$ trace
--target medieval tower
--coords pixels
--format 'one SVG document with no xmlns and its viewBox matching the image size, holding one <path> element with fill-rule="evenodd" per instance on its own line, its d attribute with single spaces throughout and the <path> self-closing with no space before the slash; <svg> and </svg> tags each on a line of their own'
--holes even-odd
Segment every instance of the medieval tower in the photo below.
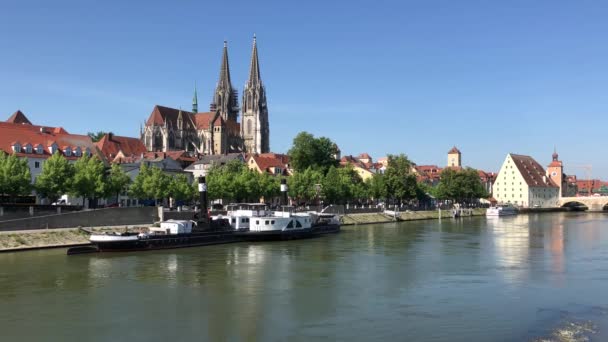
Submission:
<svg viewBox="0 0 608 342">
<path fill-rule="evenodd" d="M 249 77 L 244 89 L 242 102 L 243 106 L 242 110 L 241 135 L 244 141 L 245 150 L 250 153 L 265 153 L 269 152 L 269 129 L 268 114 L 265 90 L 261 80 L 256 38 L 254 34 Z"/>
</svg>

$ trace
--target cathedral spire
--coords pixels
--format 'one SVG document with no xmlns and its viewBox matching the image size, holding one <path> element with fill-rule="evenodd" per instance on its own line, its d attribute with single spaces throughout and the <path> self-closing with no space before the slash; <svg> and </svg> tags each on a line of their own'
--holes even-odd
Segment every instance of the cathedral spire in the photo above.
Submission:
<svg viewBox="0 0 608 342">
<path fill-rule="evenodd" d="M 229 67 L 228 56 L 227 41 L 224 41 L 223 53 L 221 66 L 218 87 L 222 85 L 226 86 L 231 85 L 230 72 Z"/>
<path fill-rule="evenodd" d="M 194 93 L 192 105 L 192 111 L 194 114 L 198 113 L 198 103 L 197 94 L 196 83 L 195 81 L 194 89 Z"/>
<path fill-rule="evenodd" d="M 251 60 L 250 65 L 250 71 L 248 83 L 250 85 L 261 84 L 261 82 L 259 64 L 257 48 L 257 41 L 255 33 L 253 36 L 253 43 Z"/>
<path fill-rule="evenodd" d="M 224 41 L 223 53 L 220 71 L 219 80 L 216 87 L 213 101 L 211 105 L 211 111 L 218 111 L 224 120 L 237 121 L 238 112 L 239 110 L 238 105 L 237 92 L 232 88 L 230 76 L 228 57 L 227 42 Z"/>
</svg>

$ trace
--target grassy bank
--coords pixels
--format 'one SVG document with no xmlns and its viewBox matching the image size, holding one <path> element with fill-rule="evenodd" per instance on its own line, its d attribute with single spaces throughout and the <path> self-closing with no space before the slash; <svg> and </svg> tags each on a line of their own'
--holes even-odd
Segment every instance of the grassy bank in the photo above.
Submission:
<svg viewBox="0 0 608 342">
<path fill-rule="evenodd" d="M 439 219 L 439 211 L 410 211 L 408 212 L 401 212 L 396 219 L 391 216 L 382 213 L 350 214 L 344 215 L 343 220 L 343 225 L 369 224 L 378 223 L 385 223 L 399 221 L 424 220 L 431 219 Z M 484 216 L 486 209 L 472 209 L 472 216 Z M 452 213 L 448 210 L 444 210 L 440 212 L 442 218 L 452 218 Z"/>
</svg>

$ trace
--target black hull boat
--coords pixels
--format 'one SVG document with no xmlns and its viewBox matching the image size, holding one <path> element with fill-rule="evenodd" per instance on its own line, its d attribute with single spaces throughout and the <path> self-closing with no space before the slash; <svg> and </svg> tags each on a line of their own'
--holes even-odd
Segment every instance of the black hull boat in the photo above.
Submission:
<svg viewBox="0 0 608 342">
<path fill-rule="evenodd" d="M 240 237 L 236 236 L 234 231 L 219 231 L 215 232 L 195 232 L 188 234 L 183 234 L 160 236 L 156 236 L 123 241 L 93 242 L 99 252 L 104 252 L 144 251 L 151 250 L 193 247 L 199 246 L 221 244 L 239 242 L 243 240 Z"/>
</svg>

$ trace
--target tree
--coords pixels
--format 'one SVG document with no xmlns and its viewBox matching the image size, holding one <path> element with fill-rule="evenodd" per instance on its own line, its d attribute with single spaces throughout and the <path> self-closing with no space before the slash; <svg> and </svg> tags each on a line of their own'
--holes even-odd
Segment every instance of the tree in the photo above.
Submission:
<svg viewBox="0 0 608 342">
<path fill-rule="evenodd" d="M 31 183 L 31 175 L 28 164 L 27 159 L 19 158 L 13 154 L 14 155 L 7 155 L 0 151 L 0 194 L 5 194 L 10 196 L 25 195 L 30 194 L 32 188 Z"/>
<path fill-rule="evenodd" d="M 89 157 L 88 155 L 84 155 L 73 164 L 73 168 L 74 172 L 70 190 L 70 194 L 88 199 L 91 198 L 97 198 L 102 196 L 106 193 L 105 184 L 105 167 L 103 163 L 95 157 Z"/>
<path fill-rule="evenodd" d="M 171 180 L 169 176 L 164 173 L 160 168 L 152 166 L 143 183 L 143 190 L 147 198 L 155 199 L 158 203 L 158 201 L 169 197 L 169 189 Z"/>
<path fill-rule="evenodd" d="M 116 196 L 117 203 L 119 196 L 127 187 L 131 181 L 130 177 L 128 176 L 118 164 L 112 164 L 106 179 L 105 190 L 105 196 Z"/>
<path fill-rule="evenodd" d="M 134 179 L 130 187 L 129 188 L 129 192 L 130 196 L 139 199 L 149 199 L 152 197 L 148 197 L 144 189 L 144 184 L 146 180 L 149 176 L 151 172 L 150 168 L 146 164 L 142 162 L 139 169 L 139 173 L 137 175 Z"/>
<path fill-rule="evenodd" d="M 372 177 L 367 179 L 366 182 L 368 190 L 368 196 L 377 201 L 386 198 L 386 188 L 385 179 L 384 175 L 380 174 L 374 174 Z"/>
<path fill-rule="evenodd" d="M 288 152 L 290 158 L 290 162 L 293 168 L 297 172 L 303 172 L 309 167 L 322 170 L 323 174 L 327 172 L 331 166 L 338 166 L 338 161 L 333 157 L 337 152 L 336 145 L 329 139 L 325 137 L 315 138 L 312 134 L 305 132 L 300 132 L 293 140 L 292 146 Z"/>
<path fill-rule="evenodd" d="M 387 197 L 394 199 L 402 203 L 404 201 L 410 200 L 416 197 L 416 191 L 417 187 L 416 182 L 416 176 L 411 172 L 412 164 L 405 154 L 398 155 L 400 156 L 388 155 L 388 164 L 384 176 L 386 192 Z"/>
<path fill-rule="evenodd" d="M 436 190 L 437 197 L 441 199 L 453 200 L 459 202 L 488 197 L 489 196 L 484 188 L 477 171 L 475 169 L 469 168 L 459 171 L 449 168 L 442 170 L 441 178 Z"/>
<path fill-rule="evenodd" d="M 297 202 L 305 201 L 306 202 L 310 202 L 317 197 L 317 185 L 321 184 L 323 179 L 323 174 L 320 170 L 316 170 L 310 167 L 302 172 L 296 172 L 287 180 L 288 186 L 288 193 L 290 197 L 295 198 Z"/>
<path fill-rule="evenodd" d="M 36 179 L 35 187 L 38 194 L 48 198 L 53 202 L 57 200 L 61 195 L 67 193 L 71 188 L 70 184 L 71 184 L 74 173 L 73 165 L 68 162 L 62 155 L 57 152 L 44 163 L 41 174 Z"/>
<path fill-rule="evenodd" d="M 169 195 L 177 201 L 188 201 L 193 200 L 196 194 L 196 188 L 194 188 L 188 180 L 188 176 L 180 174 L 170 179 L 169 190 Z"/>
<path fill-rule="evenodd" d="M 272 176 L 266 173 L 264 173 L 259 175 L 260 190 L 260 194 L 266 202 L 271 199 L 280 195 L 280 178 Z"/>
<path fill-rule="evenodd" d="M 88 132 L 87 134 L 91 139 L 93 142 L 97 142 L 101 140 L 102 139 L 104 135 L 108 134 L 107 132 L 101 131 L 97 131 L 99 132 Z M 113 133 L 109 132 L 111 134 Z"/>
</svg>

